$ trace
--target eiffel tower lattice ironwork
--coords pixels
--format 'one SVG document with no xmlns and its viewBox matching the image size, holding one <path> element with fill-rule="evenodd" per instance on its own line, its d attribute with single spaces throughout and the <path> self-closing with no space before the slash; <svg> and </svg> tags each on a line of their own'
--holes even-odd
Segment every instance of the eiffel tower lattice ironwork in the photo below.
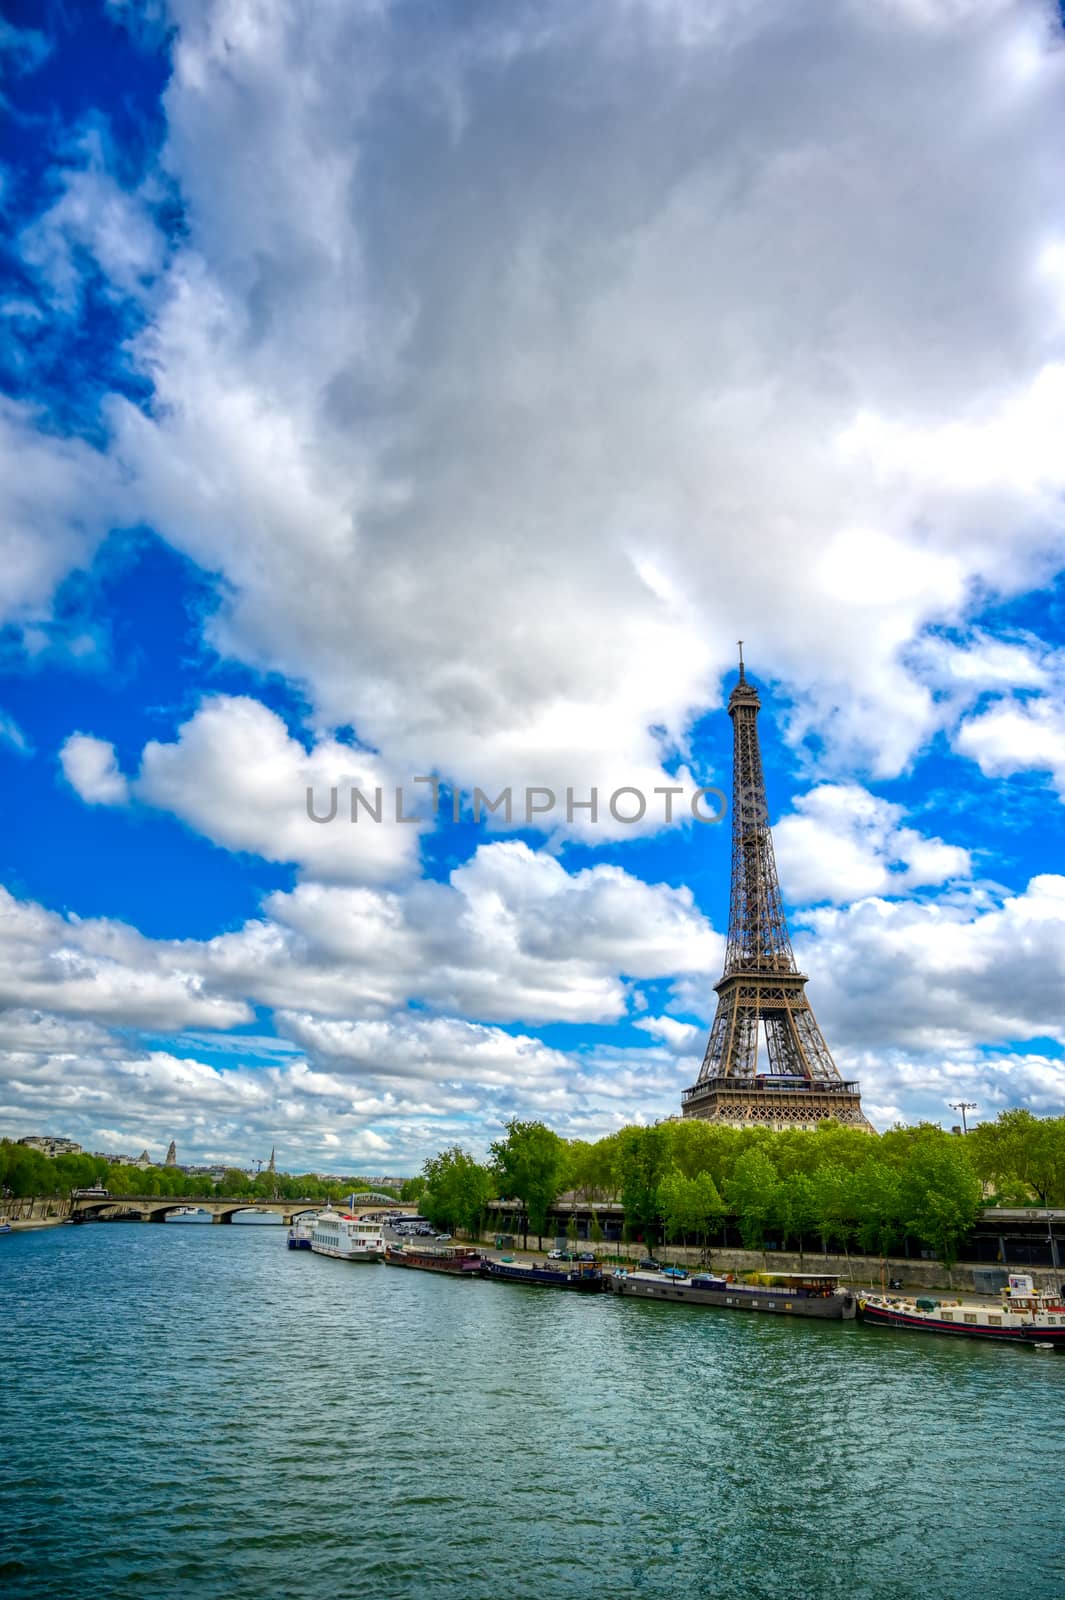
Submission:
<svg viewBox="0 0 1065 1600">
<path fill-rule="evenodd" d="M 682 1096 L 683 1115 L 735 1125 L 759 1125 L 779 1129 L 809 1127 L 828 1117 L 872 1132 L 861 1108 L 859 1083 L 843 1081 L 804 992 L 808 977 L 798 970 L 791 944 L 776 868 L 757 727 L 761 705 L 756 687 L 746 679 L 741 645 L 739 679 L 729 698 L 734 750 L 730 919 L 724 973 L 715 987 L 718 1004 L 699 1078 Z M 764 1065 L 759 1062 L 760 1036 L 764 1027 L 766 1048 Z"/>
</svg>

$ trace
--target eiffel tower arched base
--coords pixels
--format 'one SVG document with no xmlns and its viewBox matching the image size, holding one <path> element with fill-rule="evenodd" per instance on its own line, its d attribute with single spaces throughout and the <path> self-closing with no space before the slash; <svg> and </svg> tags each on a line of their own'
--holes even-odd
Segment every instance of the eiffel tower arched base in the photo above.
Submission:
<svg viewBox="0 0 1065 1600">
<path fill-rule="evenodd" d="M 696 1118 L 739 1128 L 759 1126 L 775 1131 L 794 1129 L 814 1130 L 819 1122 L 829 1119 L 870 1132 L 874 1131 L 862 1111 L 858 1083 L 838 1079 L 801 1086 L 774 1084 L 771 1076 L 757 1079 L 723 1076 L 700 1081 L 682 1094 L 682 1115 L 687 1118 Z"/>
</svg>

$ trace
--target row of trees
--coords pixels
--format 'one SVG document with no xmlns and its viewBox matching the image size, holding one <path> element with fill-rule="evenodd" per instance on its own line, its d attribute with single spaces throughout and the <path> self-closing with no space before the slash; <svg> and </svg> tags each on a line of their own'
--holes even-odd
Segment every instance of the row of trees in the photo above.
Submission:
<svg viewBox="0 0 1065 1600">
<path fill-rule="evenodd" d="M 599 1234 L 594 1208 L 605 1201 L 621 1201 L 630 1237 L 707 1242 L 731 1222 L 748 1248 L 760 1248 L 767 1240 L 803 1251 L 811 1240 L 872 1254 L 892 1254 L 909 1237 L 950 1265 L 984 1203 L 1065 1203 L 1065 1118 L 1038 1119 L 1026 1111 L 1010 1111 L 960 1138 L 930 1124 L 896 1129 L 877 1137 L 827 1121 L 815 1131 L 776 1134 L 757 1128 L 738 1130 L 695 1120 L 625 1128 L 598 1142 L 565 1141 L 541 1123 L 512 1121 L 484 1164 L 456 1145 L 426 1162 L 421 1207 L 435 1224 L 476 1234 L 483 1227 L 490 1204 L 501 1197 L 520 1202 L 532 1233 L 542 1237 L 549 1212 L 561 1193 L 570 1190 L 593 1211 L 592 1236 Z"/>
<path fill-rule="evenodd" d="M 969 1132 L 965 1142 L 978 1175 L 995 1189 L 1002 1204 L 1029 1204 L 1033 1193 L 1043 1206 L 1065 1206 L 1065 1118 L 1037 1118 L 1024 1108 L 1002 1112 L 995 1122 L 982 1123 Z"/>
<path fill-rule="evenodd" d="M 134 1195 L 186 1198 L 231 1198 L 333 1201 L 338 1203 L 353 1192 L 373 1186 L 359 1176 L 324 1179 L 312 1174 L 297 1175 L 262 1171 L 254 1175 L 238 1169 L 226 1169 L 220 1182 L 214 1183 L 208 1174 L 187 1173 L 179 1167 L 111 1165 L 103 1158 L 85 1154 L 63 1155 L 51 1159 L 33 1148 L 0 1139 L 0 1192 L 16 1198 L 67 1196 L 72 1189 L 102 1186 L 117 1198 Z M 415 1199 L 425 1181 L 416 1178 L 407 1186 Z"/>
<path fill-rule="evenodd" d="M 570 1191 L 593 1212 L 592 1239 L 599 1234 L 594 1208 L 606 1201 L 622 1203 L 629 1236 L 706 1243 L 732 1222 L 749 1248 L 771 1242 L 804 1250 L 811 1239 L 867 1253 L 892 1253 L 909 1236 L 949 1264 L 989 1193 L 990 1203 L 1065 1205 L 1065 1118 L 1038 1118 L 1025 1110 L 1012 1110 L 958 1138 L 929 1123 L 872 1136 L 828 1121 L 815 1132 L 772 1133 L 758 1128 L 738 1130 L 692 1119 L 621 1130 L 597 1142 L 563 1139 L 539 1121 L 511 1121 L 483 1164 L 456 1145 L 425 1162 L 423 1174 L 403 1184 L 402 1199 L 415 1201 L 437 1226 L 470 1233 L 481 1232 L 491 1203 L 503 1197 L 516 1201 L 534 1234 L 543 1238 L 549 1213 L 562 1192 Z M 329 1178 L 227 1169 L 220 1183 L 178 1168 L 110 1166 L 101 1158 L 77 1154 L 48 1159 L 32 1148 L 0 1140 L 0 1191 L 16 1197 L 65 1195 L 73 1188 L 101 1184 L 117 1196 L 140 1194 L 193 1198 L 304 1199 L 337 1201 L 369 1184 L 361 1177 Z"/>
</svg>

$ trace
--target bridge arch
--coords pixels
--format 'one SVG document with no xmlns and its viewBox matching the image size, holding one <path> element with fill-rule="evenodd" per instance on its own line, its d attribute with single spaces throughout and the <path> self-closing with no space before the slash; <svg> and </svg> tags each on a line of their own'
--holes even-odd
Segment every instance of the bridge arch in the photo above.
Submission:
<svg viewBox="0 0 1065 1600">
<path fill-rule="evenodd" d="M 170 1213 L 191 1205 L 208 1213 L 216 1223 L 230 1223 L 234 1216 L 242 1212 L 265 1212 L 277 1215 L 286 1223 L 296 1216 L 321 1210 L 327 1201 L 310 1199 L 288 1200 L 242 1196 L 206 1198 L 166 1195 L 110 1195 L 112 1196 L 73 1197 L 70 1212 L 73 1218 L 83 1220 L 100 1220 L 108 1216 L 134 1215 L 148 1221 L 163 1222 Z M 353 1197 L 354 1209 L 397 1208 L 396 1197 L 365 1190 Z"/>
</svg>

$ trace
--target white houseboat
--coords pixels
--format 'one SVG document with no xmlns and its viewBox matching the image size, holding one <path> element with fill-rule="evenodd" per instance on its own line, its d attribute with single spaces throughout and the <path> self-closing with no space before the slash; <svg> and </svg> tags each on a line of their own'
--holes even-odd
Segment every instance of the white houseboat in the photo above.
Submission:
<svg viewBox="0 0 1065 1600">
<path fill-rule="evenodd" d="M 311 1237 L 311 1252 L 355 1262 L 378 1262 L 384 1259 L 385 1243 L 380 1224 L 328 1208 L 319 1213 L 314 1221 Z"/>
</svg>

